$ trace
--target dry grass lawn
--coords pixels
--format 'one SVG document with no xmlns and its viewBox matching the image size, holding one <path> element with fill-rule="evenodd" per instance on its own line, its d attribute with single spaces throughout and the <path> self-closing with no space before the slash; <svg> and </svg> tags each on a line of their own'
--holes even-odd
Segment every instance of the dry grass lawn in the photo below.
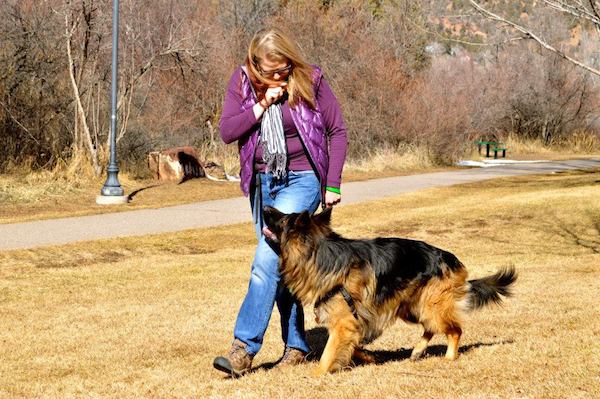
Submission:
<svg viewBox="0 0 600 399">
<path fill-rule="evenodd" d="M 95 204 L 95 200 L 105 181 L 91 177 L 87 179 L 75 182 L 55 177 L 50 174 L 42 173 L 38 175 L 30 175 L 26 177 L 5 175 L 0 177 L 0 223 L 10 223 L 63 217 L 78 216 L 139 209 L 152 208 L 240 196 L 239 182 L 217 182 L 206 179 L 191 179 L 182 184 L 175 182 L 162 183 L 152 180 L 131 180 L 124 176 L 118 177 L 126 195 L 132 196 L 131 200 L 128 204 L 108 206 Z"/>
<path fill-rule="evenodd" d="M 104 184 L 106 176 L 99 178 L 93 175 L 85 160 L 78 158 L 66 165 L 61 164 L 53 171 L 32 172 L 25 167 L 17 168 L 11 174 L 0 174 L 0 223 L 12 223 L 36 220 L 155 208 L 241 196 L 238 182 L 217 182 L 206 179 L 193 179 L 180 184 L 176 182 L 160 182 L 153 180 L 132 180 L 127 174 L 119 173 L 119 180 L 126 195 L 131 196 L 130 203 L 115 206 L 97 205 L 95 200 Z M 430 158 L 429 152 L 424 148 L 410 147 L 405 148 L 383 149 L 359 161 L 348 161 L 344 169 L 343 181 L 347 182 L 419 173 L 428 173 L 456 168 L 449 166 L 443 167 L 435 164 Z M 510 159 L 549 159 L 556 160 L 589 157 L 589 151 L 580 151 L 576 153 L 567 149 L 547 149 L 536 142 L 523 142 L 512 139 L 508 141 Z M 225 164 L 231 173 L 236 173 L 237 154 L 228 149 L 220 162 Z M 218 154 L 208 153 L 202 159 L 220 159 Z M 475 148 L 469 158 L 480 159 Z"/>
<path fill-rule="evenodd" d="M 0 175 L 0 223 L 15 223 L 36 220 L 89 215 L 111 212 L 121 212 L 142 209 L 156 208 L 242 196 L 238 182 L 218 182 L 205 179 L 192 179 L 181 183 L 168 181 L 162 182 L 151 180 L 131 180 L 126 175 L 118 177 L 125 194 L 131 197 L 130 201 L 126 204 L 108 206 L 95 204 L 96 197 L 103 186 L 105 178 L 101 179 L 90 176 L 75 180 L 48 172 L 38 172 L 25 175 Z M 429 173 L 445 170 L 452 170 L 453 167 L 435 167 L 431 165 L 416 165 L 409 167 L 394 167 L 384 163 L 378 165 L 365 161 L 347 165 L 344 172 L 343 181 L 348 182 L 420 173 Z"/>
<path fill-rule="evenodd" d="M 192 179 L 181 183 L 168 181 L 162 182 L 151 180 L 132 180 L 123 175 L 119 179 L 126 195 L 132 197 L 127 204 L 109 206 L 96 204 L 95 200 L 105 181 L 89 176 L 85 179 L 76 180 L 64 179 L 60 176 L 42 172 L 37 174 L 29 174 L 25 176 L 13 175 L 0 175 L 0 223 L 13 223 L 26 221 L 127 211 L 170 206 L 212 200 L 237 197 L 242 195 L 238 182 L 213 181 L 206 179 Z M 418 173 L 432 172 L 451 169 L 428 166 L 405 169 L 399 168 L 383 168 L 379 169 L 367 168 L 365 163 L 350 166 L 344 173 L 344 181 L 355 181 Z"/>
<path fill-rule="evenodd" d="M 250 224 L 148 237 L 110 240 L 32 250 L 0 252 L 0 397 L 89 398 L 358 398 L 595 398 L 600 390 L 600 323 L 598 311 L 600 264 L 600 171 L 521 177 L 423 191 L 377 202 L 338 208 L 334 213 L 334 224 L 339 232 L 349 237 L 400 236 L 424 240 L 455 253 L 467 265 L 473 278 L 484 276 L 505 265 L 513 264 L 520 274 L 514 297 L 498 308 L 491 308 L 471 314 L 465 324 L 460 357 L 455 363 L 444 360 L 445 338 L 435 336 L 424 360 L 409 362 L 410 348 L 420 339 L 420 328 L 399 322 L 367 348 L 375 354 L 379 364 L 357 367 L 321 378 L 310 378 L 312 363 L 282 370 L 268 368 L 283 352 L 276 311 L 273 316 L 263 349 L 255 359 L 256 372 L 233 381 L 211 367 L 213 357 L 227 352 L 236 315 L 247 285 L 254 243 Z M 311 309 L 307 309 L 307 333 L 316 351 L 322 350 L 326 337 L 324 331 L 313 323 Z"/>
</svg>

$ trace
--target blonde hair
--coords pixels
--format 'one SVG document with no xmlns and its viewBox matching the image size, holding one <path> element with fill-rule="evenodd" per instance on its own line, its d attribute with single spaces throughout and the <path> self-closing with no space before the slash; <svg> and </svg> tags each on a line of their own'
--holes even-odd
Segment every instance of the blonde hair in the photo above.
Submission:
<svg viewBox="0 0 600 399">
<path fill-rule="evenodd" d="M 300 100 L 305 100 L 314 110 L 315 106 L 312 75 L 313 71 L 312 66 L 305 61 L 297 46 L 287 35 L 277 28 L 269 28 L 267 29 L 262 29 L 256 32 L 249 45 L 246 65 L 250 73 L 250 77 L 259 97 L 259 101 L 263 97 L 265 92 L 269 85 L 274 85 L 281 82 L 263 77 L 257 67 L 262 59 L 267 58 L 271 61 L 280 62 L 289 62 L 292 68 L 287 80 L 288 101 L 291 107 L 295 107 Z"/>
</svg>

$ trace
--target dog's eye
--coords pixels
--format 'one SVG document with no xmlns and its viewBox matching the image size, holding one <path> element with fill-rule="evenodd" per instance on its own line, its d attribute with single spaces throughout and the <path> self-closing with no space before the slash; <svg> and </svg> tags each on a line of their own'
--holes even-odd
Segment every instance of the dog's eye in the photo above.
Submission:
<svg viewBox="0 0 600 399">
<path fill-rule="evenodd" d="M 293 225 L 294 220 L 296 219 L 296 215 L 291 215 L 291 216 L 284 219 L 285 226 L 286 225 Z"/>
<path fill-rule="evenodd" d="M 286 232 L 289 231 L 292 226 L 294 226 L 295 216 L 296 215 L 292 215 L 290 216 L 285 218 L 281 220 L 281 224 L 280 226 L 282 230 Z"/>
</svg>

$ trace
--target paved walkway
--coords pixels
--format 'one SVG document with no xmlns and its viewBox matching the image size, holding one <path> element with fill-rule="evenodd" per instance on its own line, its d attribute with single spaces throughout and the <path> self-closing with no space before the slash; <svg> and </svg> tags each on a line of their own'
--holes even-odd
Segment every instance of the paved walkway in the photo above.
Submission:
<svg viewBox="0 0 600 399">
<path fill-rule="evenodd" d="M 146 235 L 246 222 L 251 220 L 248 200 L 243 197 L 229 199 L 209 201 L 163 208 L 122 212 L 88 216 L 57 219 L 11 224 L 0 224 L 0 250 L 21 249 L 116 237 Z M 339 206 L 374 200 L 427 188 L 447 186 L 509 176 L 552 173 L 564 170 L 600 168 L 600 158 L 595 159 L 513 164 L 471 169 L 386 178 L 367 181 L 347 183 L 343 185 L 343 202 Z"/>
</svg>

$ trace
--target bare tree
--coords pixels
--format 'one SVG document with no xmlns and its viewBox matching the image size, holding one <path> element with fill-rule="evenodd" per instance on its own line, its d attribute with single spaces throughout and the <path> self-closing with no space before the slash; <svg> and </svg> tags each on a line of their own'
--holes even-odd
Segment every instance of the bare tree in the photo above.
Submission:
<svg viewBox="0 0 600 399">
<path fill-rule="evenodd" d="M 528 38 L 532 39 L 545 49 L 554 53 L 583 69 L 596 75 L 600 76 L 600 70 L 585 62 L 576 59 L 570 56 L 553 46 L 532 30 L 520 24 L 505 18 L 485 8 L 473 0 L 469 0 L 472 6 L 483 15 L 487 18 L 508 25 Z M 577 19 L 582 24 L 586 22 L 591 23 L 600 35 L 600 17 L 598 13 L 599 5 L 597 5 L 595 0 L 584 1 L 582 0 L 543 0 L 543 4 L 552 9 L 559 11 Z"/>
<path fill-rule="evenodd" d="M 12 164 L 27 164 L 34 168 L 53 166 L 64 153 L 70 143 L 69 132 L 71 127 L 68 115 L 72 109 L 68 86 L 62 84 L 66 71 L 63 55 L 64 47 L 62 40 L 55 40 L 62 35 L 62 26 L 49 7 L 40 7 L 32 0 L 9 0 L 0 3 L 0 39 L 0 117 L 0 167 Z"/>
<path fill-rule="evenodd" d="M 139 113 L 144 101 L 135 102 L 138 88 L 146 95 L 153 90 L 163 91 L 167 89 L 153 85 L 155 81 L 150 75 L 154 70 L 165 71 L 171 75 L 182 73 L 189 59 L 197 56 L 202 42 L 200 35 L 201 25 L 192 20 L 201 6 L 201 2 L 173 1 L 160 3 L 153 7 L 140 8 L 140 4 L 133 1 L 124 1 L 121 8 L 122 22 L 121 26 L 118 111 L 119 127 L 115 141 L 120 142 L 127 132 L 132 111 L 137 108 Z M 109 2 L 105 0 L 64 0 L 60 14 L 64 21 L 64 31 L 69 79 L 75 106 L 73 136 L 73 147 L 75 151 L 86 150 L 96 173 L 101 173 L 100 159 L 106 156 L 109 146 L 108 124 L 100 121 L 105 120 L 108 110 L 107 102 L 109 61 L 110 15 L 104 10 L 110 10 Z"/>
<path fill-rule="evenodd" d="M 124 55 L 121 67 L 121 83 L 118 106 L 121 123 L 117 138 L 117 142 L 121 140 L 127 131 L 127 125 L 131 114 L 135 90 L 154 69 L 182 74 L 190 61 L 202 51 L 202 30 L 200 25 L 191 21 L 201 4 L 178 1 L 170 3 L 164 7 L 157 7 L 153 9 L 147 9 L 144 13 L 140 13 L 139 6 L 134 2 L 125 3 L 123 14 L 126 21 L 123 36 L 123 51 Z M 150 78 L 145 82 L 146 90 L 152 87 L 154 81 Z"/>
<path fill-rule="evenodd" d="M 92 50 L 96 8 L 93 0 L 83 1 L 74 5 L 67 0 L 64 5 L 62 12 L 64 18 L 66 49 L 69 77 L 76 108 L 74 126 L 74 137 L 73 144 L 76 151 L 80 151 L 84 145 L 86 148 L 96 175 L 100 175 L 102 169 L 100 165 L 98 153 L 97 131 L 93 138 L 88 125 L 88 115 L 89 109 L 84 109 L 82 87 L 84 83 L 84 75 L 87 71 L 88 63 L 97 61 L 98 49 L 102 38 L 97 36 L 95 51 Z M 73 51 L 75 36 L 80 31 L 79 46 L 75 60 Z M 91 90 L 87 92 L 88 99 L 92 95 Z"/>
</svg>

